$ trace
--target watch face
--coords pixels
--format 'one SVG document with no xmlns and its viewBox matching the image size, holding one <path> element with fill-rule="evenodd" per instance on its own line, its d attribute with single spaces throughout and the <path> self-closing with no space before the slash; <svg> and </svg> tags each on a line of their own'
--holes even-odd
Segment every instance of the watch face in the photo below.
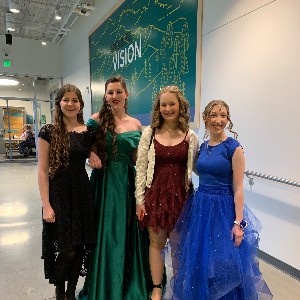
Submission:
<svg viewBox="0 0 300 300">
<path fill-rule="evenodd" d="M 240 223 L 240 227 L 242 228 L 246 228 L 247 226 L 247 221 L 246 220 L 242 220 Z"/>
</svg>

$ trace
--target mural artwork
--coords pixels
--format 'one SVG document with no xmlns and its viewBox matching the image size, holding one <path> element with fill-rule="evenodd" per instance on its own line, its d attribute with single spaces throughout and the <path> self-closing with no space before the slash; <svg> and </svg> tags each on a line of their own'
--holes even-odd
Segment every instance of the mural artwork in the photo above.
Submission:
<svg viewBox="0 0 300 300">
<path fill-rule="evenodd" d="M 194 121 L 195 104 L 197 25 L 197 18 L 198 0 L 187 0 L 163 1 L 155 0 L 139 1 L 126 1 L 89 36 L 90 49 L 90 64 L 92 99 L 92 113 L 98 111 L 102 103 L 104 91 L 104 84 L 107 78 L 113 75 L 120 74 L 125 78 L 129 92 L 129 114 L 139 119 L 144 126 L 150 124 L 152 105 L 153 99 L 161 87 L 167 85 L 176 85 L 183 91 L 191 106 L 191 121 Z"/>
</svg>

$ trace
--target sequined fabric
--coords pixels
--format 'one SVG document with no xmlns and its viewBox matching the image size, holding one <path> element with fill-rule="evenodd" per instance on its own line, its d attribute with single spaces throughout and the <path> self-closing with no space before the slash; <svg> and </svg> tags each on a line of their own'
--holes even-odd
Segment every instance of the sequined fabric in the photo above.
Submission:
<svg viewBox="0 0 300 300">
<path fill-rule="evenodd" d="M 93 194 L 88 175 L 85 168 L 85 162 L 89 155 L 91 145 L 95 140 L 95 131 L 89 127 L 88 130 L 80 133 L 74 132 L 69 132 L 70 144 L 70 152 L 69 167 L 64 170 L 59 171 L 53 178 L 49 180 L 49 201 L 55 213 L 56 223 L 48 223 L 43 220 L 42 245 L 42 257 L 44 260 L 44 267 L 45 277 L 51 284 L 56 282 L 54 269 L 55 261 L 58 252 L 79 245 L 85 246 L 84 262 L 89 251 L 89 245 L 95 242 L 95 232 L 93 202 Z M 54 125 L 48 124 L 40 128 L 39 137 L 45 140 L 49 143 L 51 142 L 51 133 Z M 85 270 L 86 266 L 82 265 L 81 275 L 85 275 Z"/>
<path fill-rule="evenodd" d="M 259 239 L 260 222 L 245 204 L 244 217 L 248 222 L 244 239 L 239 247 L 235 247 L 231 236 L 231 232 L 235 218 L 235 212 L 232 170 L 232 159 L 235 149 L 241 145 L 232 138 L 228 138 L 223 142 L 212 149 L 207 148 L 205 143 L 201 144 L 199 157 L 197 163 L 197 168 L 199 175 L 199 186 L 196 192 L 188 199 L 175 227 L 174 232 L 164 253 L 166 262 L 173 267 L 175 276 L 170 280 L 172 289 L 168 291 L 168 299 L 178 300 L 189 299 L 214 300 L 247 300 L 272 299 L 272 295 L 261 274 L 256 256 L 258 247 Z"/>
<path fill-rule="evenodd" d="M 156 232 L 161 228 L 172 231 L 175 224 L 187 197 L 186 187 L 185 189 L 186 168 L 188 157 L 188 149 L 189 145 L 187 141 L 185 140 L 174 146 L 164 146 L 154 139 L 155 155 L 155 166 L 153 180 L 151 187 L 146 189 L 145 194 L 145 206 L 147 214 L 141 224 L 141 228 L 150 227 Z"/>
</svg>

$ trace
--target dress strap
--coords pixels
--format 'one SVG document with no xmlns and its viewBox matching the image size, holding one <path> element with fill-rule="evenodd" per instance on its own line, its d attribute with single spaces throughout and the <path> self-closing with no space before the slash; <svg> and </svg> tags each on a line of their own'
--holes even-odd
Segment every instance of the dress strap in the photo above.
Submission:
<svg viewBox="0 0 300 300">
<path fill-rule="evenodd" d="M 149 143 L 148 150 L 150 149 L 153 139 L 155 135 L 155 128 L 153 128 L 152 131 Z"/>
<path fill-rule="evenodd" d="M 189 132 L 189 129 L 188 129 L 185 135 L 184 140 L 186 140 L 186 138 Z"/>
</svg>

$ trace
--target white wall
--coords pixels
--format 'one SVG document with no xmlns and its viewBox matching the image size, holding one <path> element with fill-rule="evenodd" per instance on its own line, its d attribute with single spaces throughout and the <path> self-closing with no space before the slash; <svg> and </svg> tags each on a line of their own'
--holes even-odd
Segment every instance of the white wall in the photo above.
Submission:
<svg viewBox="0 0 300 300">
<path fill-rule="evenodd" d="M 300 182 L 300 140 L 298 132 L 299 124 L 299 115 L 298 110 L 300 94 L 299 83 L 300 57 L 300 43 L 299 36 L 300 20 L 299 16 L 300 6 L 300 0 L 282 0 L 272 1 L 253 0 L 249 1 L 233 0 L 204 0 L 202 71 L 202 85 L 201 112 L 210 100 L 217 99 L 223 99 L 230 105 L 233 125 L 233 129 L 239 133 L 239 140 L 243 146 L 245 151 L 247 169 Z M 261 179 L 254 179 L 252 190 L 245 179 L 245 199 L 248 204 L 262 221 L 262 228 L 260 248 L 267 253 L 300 270 L 300 189 Z M 202 122 L 199 135 L 202 139 L 204 131 Z"/>
<path fill-rule="evenodd" d="M 33 89 L 33 88 L 32 84 L 27 84 L 23 86 L 19 85 L 15 86 L 1 86 L 0 89 L 0 97 L 7 97 L 26 98 L 34 98 Z M 35 83 L 35 87 L 36 99 L 43 100 L 50 100 L 50 94 L 47 89 L 47 86 L 44 84 L 40 85 Z"/>
<path fill-rule="evenodd" d="M 13 36 L 12 45 L 5 45 L 5 37 L 1 35 L 0 40 L 0 58 L 1 62 L 6 59 L 10 59 L 12 62 L 12 67 L 8 68 L 4 68 L 2 62 L 0 68 L 0 73 L 4 72 L 12 74 L 23 74 L 47 76 L 60 77 L 62 76 L 62 59 L 60 46 L 53 44 L 49 43 L 45 46 L 41 45 L 41 41 L 18 38 Z M 4 54 L 5 50 L 8 54 L 7 58 Z"/>
</svg>

